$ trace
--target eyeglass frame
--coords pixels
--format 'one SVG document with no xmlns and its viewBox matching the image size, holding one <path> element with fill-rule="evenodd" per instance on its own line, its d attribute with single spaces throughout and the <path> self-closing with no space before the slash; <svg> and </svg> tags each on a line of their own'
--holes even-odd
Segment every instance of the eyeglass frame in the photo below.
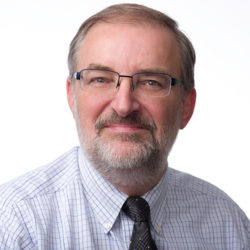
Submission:
<svg viewBox="0 0 250 250">
<path fill-rule="evenodd" d="M 171 90 L 171 86 L 175 86 L 182 85 L 184 84 L 182 80 L 177 79 L 166 73 L 152 72 L 137 72 L 131 75 L 122 75 L 115 71 L 110 70 L 106 69 L 100 69 L 86 68 L 72 74 L 72 78 L 76 79 L 77 80 L 81 80 L 80 75 L 81 77 L 81 72 L 88 70 L 96 70 L 108 72 L 114 73 L 118 75 L 118 81 L 115 88 L 118 88 L 120 85 L 120 78 L 123 77 L 131 78 L 132 87 L 134 90 L 134 83 L 133 78 L 135 75 L 142 74 L 149 74 L 160 75 L 164 75 L 170 77 L 171 80 L 169 92 L 167 95 L 161 96 L 151 96 L 154 97 L 161 97 L 168 96 Z"/>
</svg>

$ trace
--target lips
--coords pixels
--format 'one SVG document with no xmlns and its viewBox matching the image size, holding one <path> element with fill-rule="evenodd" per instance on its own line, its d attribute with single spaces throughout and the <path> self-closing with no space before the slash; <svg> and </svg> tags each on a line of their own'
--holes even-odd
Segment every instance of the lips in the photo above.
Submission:
<svg viewBox="0 0 250 250">
<path fill-rule="evenodd" d="M 134 132 L 142 129 L 146 129 L 145 128 L 138 124 L 131 124 L 117 123 L 113 123 L 107 126 L 104 127 L 113 130 L 111 131 L 122 132 Z"/>
</svg>

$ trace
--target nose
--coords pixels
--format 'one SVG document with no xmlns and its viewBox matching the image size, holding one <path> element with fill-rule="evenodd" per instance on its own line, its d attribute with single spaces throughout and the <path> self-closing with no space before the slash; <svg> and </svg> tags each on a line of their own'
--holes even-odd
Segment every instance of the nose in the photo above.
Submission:
<svg viewBox="0 0 250 250">
<path fill-rule="evenodd" d="M 132 79 L 130 78 L 122 78 L 124 79 L 120 79 L 120 84 L 118 84 L 117 91 L 111 103 L 112 108 L 113 108 L 120 117 L 125 117 L 134 112 L 138 111 L 140 106 L 138 100 L 134 97 L 133 92 L 132 83 Z"/>
</svg>

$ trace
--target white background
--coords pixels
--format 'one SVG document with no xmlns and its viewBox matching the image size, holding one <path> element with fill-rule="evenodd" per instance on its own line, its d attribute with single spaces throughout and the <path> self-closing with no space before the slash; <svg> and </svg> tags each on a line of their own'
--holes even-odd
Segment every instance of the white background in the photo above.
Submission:
<svg viewBox="0 0 250 250">
<path fill-rule="evenodd" d="M 0 154 L 0 184 L 51 161 L 78 143 L 75 127 L 66 99 L 67 56 L 69 43 L 84 19 L 107 6 L 122 1 L 47 0 L 0 0 Z M 141 3 L 165 12 L 178 21 L 181 28 L 190 38 L 193 43 L 197 53 L 196 76 L 196 83 L 198 95 L 197 104 L 193 118 L 187 128 L 181 132 L 170 158 L 170 166 L 192 174 L 213 183 L 232 197 L 249 216 L 250 212 L 250 181 L 249 177 L 250 157 L 250 62 L 250 2 L 246 0 L 233 1 L 227 0 L 220 0 L 200 1 L 190 0 L 138 1 L 130 2 Z"/>
</svg>

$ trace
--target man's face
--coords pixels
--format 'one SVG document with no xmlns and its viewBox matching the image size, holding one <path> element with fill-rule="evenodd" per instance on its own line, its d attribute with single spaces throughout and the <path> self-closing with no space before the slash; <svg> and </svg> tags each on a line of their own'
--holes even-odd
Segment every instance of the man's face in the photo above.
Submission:
<svg viewBox="0 0 250 250">
<path fill-rule="evenodd" d="M 72 84 L 68 83 L 68 100 L 76 120 L 82 146 L 97 165 L 101 161 L 99 169 L 106 165 L 114 169 L 125 169 L 142 168 L 148 163 L 162 165 L 162 161 L 157 162 L 157 158 L 162 159 L 167 156 L 177 134 L 178 129 L 184 127 L 186 123 L 182 109 L 182 94 L 181 87 L 173 87 L 169 96 L 154 98 L 143 96 L 135 96 L 131 90 L 131 78 L 120 78 L 121 85 L 112 95 L 94 94 L 81 90 L 77 80 L 73 91 Z M 87 68 L 97 68 L 110 69 L 124 75 L 131 75 L 137 72 L 156 72 L 167 73 L 180 80 L 180 62 L 178 45 L 172 33 L 161 27 L 141 24 L 137 25 L 120 23 L 114 24 L 99 23 L 93 26 L 86 36 L 80 49 L 77 62 L 77 71 Z M 159 171 L 163 171 L 162 166 L 158 166 Z"/>
</svg>

